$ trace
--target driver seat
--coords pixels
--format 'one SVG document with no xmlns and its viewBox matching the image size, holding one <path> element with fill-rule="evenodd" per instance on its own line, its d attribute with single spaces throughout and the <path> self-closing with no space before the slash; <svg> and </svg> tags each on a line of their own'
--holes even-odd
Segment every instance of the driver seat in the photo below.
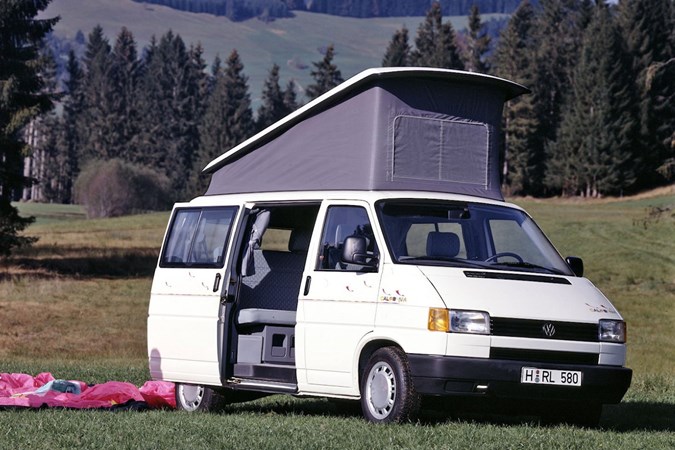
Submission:
<svg viewBox="0 0 675 450">
<path fill-rule="evenodd" d="M 427 243 L 426 250 L 427 256 L 434 257 L 445 257 L 454 258 L 460 253 L 460 241 L 458 235 L 452 232 L 430 232 L 427 237 Z"/>
</svg>

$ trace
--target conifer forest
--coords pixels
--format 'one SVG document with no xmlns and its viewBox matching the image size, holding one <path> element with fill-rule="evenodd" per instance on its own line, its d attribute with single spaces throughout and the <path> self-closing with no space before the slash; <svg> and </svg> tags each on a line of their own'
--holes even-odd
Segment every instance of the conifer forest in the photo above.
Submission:
<svg viewBox="0 0 675 450">
<path fill-rule="evenodd" d="M 314 83 L 301 88 L 292 82 L 280 86 L 280 66 L 271 66 L 255 109 L 241 57 L 235 49 L 223 60 L 205 61 L 200 44 L 185 42 L 180 35 L 168 30 L 152 40 L 146 48 L 139 48 L 131 31 L 122 27 L 115 36 L 106 36 L 100 26 L 83 33 L 84 54 L 69 51 L 64 76 L 58 76 L 48 39 L 57 19 L 36 19 L 51 0 L 1 0 L 0 5 L 0 255 L 30 241 L 20 233 L 31 221 L 18 215 L 11 202 L 21 200 L 83 204 L 90 217 L 122 215 L 136 211 L 168 209 L 174 201 L 187 200 L 204 192 L 207 181 L 200 170 L 211 160 L 344 80 L 330 45 L 310 68 Z M 602 197 L 626 195 L 674 182 L 675 173 L 675 8 L 673 0 L 553 0 L 430 2 L 385 1 L 341 2 L 280 0 L 252 2 L 191 0 L 173 3 L 184 5 L 223 5 L 222 14 L 237 20 L 261 15 L 284 17 L 299 9 L 354 17 L 418 14 L 403 7 L 423 7 L 424 20 L 417 30 L 398 29 L 382 52 L 381 66 L 424 66 L 466 70 L 499 76 L 528 86 L 533 92 L 510 101 L 505 107 L 502 167 L 503 190 L 506 195 Z M 480 8 L 511 13 L 498 34 L 488 33 Z M 467 30 L 457 30 L 443 17 L 454 13 L 460 3 L 469 19 Z M 154 1 L 171 7 L 170 0 Z"/>
</svg>

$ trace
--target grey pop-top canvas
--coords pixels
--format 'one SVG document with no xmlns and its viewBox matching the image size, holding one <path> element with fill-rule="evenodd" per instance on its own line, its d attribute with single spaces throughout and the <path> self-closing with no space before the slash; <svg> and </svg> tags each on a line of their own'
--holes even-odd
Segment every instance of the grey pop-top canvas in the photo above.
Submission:
<svg viewBox="0 0 675 450">
<path fill-rule="evenodd" d="M 499 169 L 499 150 L 501 143 L 501 122 L 504 102 L 527 91 L 523 86 L 496 77 L 452 70 L 421 68 L 383 68 L 364 71 L 212 161 L 203 171 L 213 174 L 206 195 L 253 192 L 339 190 L 403 190 L 445 192 L 471 195 L 501 200 Z"/>
</svg>

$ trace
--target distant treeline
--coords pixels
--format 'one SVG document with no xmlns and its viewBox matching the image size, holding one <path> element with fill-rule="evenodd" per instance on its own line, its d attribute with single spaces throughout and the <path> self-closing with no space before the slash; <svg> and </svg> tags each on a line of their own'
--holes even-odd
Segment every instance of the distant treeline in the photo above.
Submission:
<svg viewBox="0 0 675 450">
<path fill-rule="evenodd" d="M 258 17 L 264 19 L 270 19 L 286 17 L 292 17 L 291 9 L 304 9 L 304 2 L 301 1 L 297 2 L 280 0 L 133 0 L 140 3 L 148 3 L 166 6 L 178 10 L 199 13 L 206 13 L 218 16 L 225 16 L 234 21 L 245 20 L 254 17 Z M 296 2 L 300 5 L 294 8 Z"/>
<path fill-rule="evenodd" d="M 323 13 L 332 15 L 363 18 L 378 17 L 424 16 L 434 2 L 430 0 L 313 0 L 308 2 L 307 9 L 312 12 Z M 509 13 L 515 10 L 521 0 L 439 0 L 440 5 L 445 15 L 455 16 L 460 15 L 467 15 L 473 5 L 477 6 L 482 13 Z"/>
<path fill-rule="evenodd" d="M 414 16 L 424 16 L 432 3 L 431 0 L 278 0 L 133 0 L 137 2 L 157 4 L 184 11 L 213 14 L 219 16 L 225 16 L 234 21 L 258 17 L 264 20 L 271 20 L 275 18 L 292 17 L 292 11 L 307 11 L 339 16 L 360 18 Z M 519 5 L 519 0 L 441 0 L 440 3 L 446 15 L 466 15 L 472 6 L 476 4 L 482 13 L 511 13 Z"/>
</svg>

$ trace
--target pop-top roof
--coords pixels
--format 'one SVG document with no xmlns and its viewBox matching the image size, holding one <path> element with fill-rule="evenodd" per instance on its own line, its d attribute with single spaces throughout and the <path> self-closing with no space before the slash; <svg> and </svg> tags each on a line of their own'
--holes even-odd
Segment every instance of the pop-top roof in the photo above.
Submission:
<svg viewBox="0 0 675 450">
<path fill-rule="evenodd" d="M 486 75 L 442 69 L 422 68 L 381 68 L 367 70 L 350 79 L 213 160 L 203 171 L 213 175 L 206 195 L 253 192 L 329 190 L 395 190 L 436 191 L 473 195 L 501 200 L 499 181 L 499 151 L 503 102 L 529 91 L 525 87 L 506 80 Z"/>
</svg>

